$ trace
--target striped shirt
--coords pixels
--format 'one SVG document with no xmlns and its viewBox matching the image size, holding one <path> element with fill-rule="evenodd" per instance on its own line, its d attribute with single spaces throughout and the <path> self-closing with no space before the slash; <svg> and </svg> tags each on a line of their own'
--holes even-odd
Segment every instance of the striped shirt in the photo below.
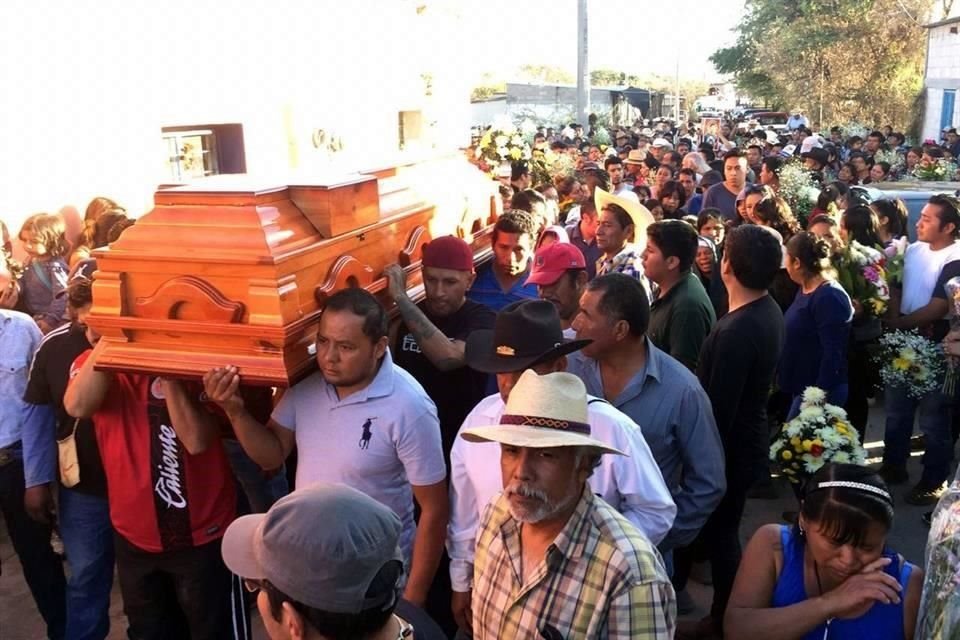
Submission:
<svg viewBox="0 0 960 640">
<path fill-rule="evenodd" d="M 608 638 L 673 639 L 676 620 L 675 593 L 656 548 L 624 517 L 587 489 L 583 494 L 575 510 L 533 574 L 522 581 L 521 524 L 511 517 L 506 499 L 503 495 L 486 509 L 477 541 L 472 604 L 474 637 L 480 640 L 507 638 L 541 638 L 545 626 L 551 626 L 566 640 L 577 638 L 601 639 Z"/>
</svg>

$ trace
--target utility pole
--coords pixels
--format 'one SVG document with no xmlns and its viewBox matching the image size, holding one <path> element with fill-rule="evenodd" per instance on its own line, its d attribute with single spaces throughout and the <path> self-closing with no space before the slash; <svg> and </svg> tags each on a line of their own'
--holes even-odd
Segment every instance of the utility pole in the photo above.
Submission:
<svg viewBox="0 0 960 640">
<path fill-rule="evenodd" d="M 820 56 L 820 72 L 819 95 L 819 129 L 822 129 L 824 125 L 823 116 L 824 83 L 824 62 L 822 54 Z"/>
<path fill-rule="evenodd" d="M 578 34 L 577 79 L 577 121 L 586 128 L 590 109 L 590 77 L 588 57 L 588 0 L 578 0 L 577 30 Z"/>
<path fill-rule="evenodd" d="M 679 65 L 679 54 L 678 52 L 676 63 L 676 73 L 675 80 L 676 84 L 675 105 L 675 121 L 679 127 L 680 120 L 680 88 Z"/>
</svg>

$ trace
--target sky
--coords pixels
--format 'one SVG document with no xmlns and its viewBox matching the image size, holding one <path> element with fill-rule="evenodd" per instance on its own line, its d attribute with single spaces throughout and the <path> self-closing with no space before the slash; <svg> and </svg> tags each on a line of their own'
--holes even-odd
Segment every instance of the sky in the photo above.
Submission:
<svg viewBox="0 0 960 640">
<path fill-rule="evenodd" d="M 744 0 L 694 0 L 686 3 L 644 0 L 588 0 L 589 50 L 589 65 L 592 69 L 613 68 L 636 74 L 654 72 L 664 75 L 674 75 L 679 57 L 681 78 L 711 81 L 719 78 L 708 58 L 715 51 L 736 41 L 733 29 L 743 14 Z M 468 72 L 479 77 L 484 71 L 508 80 L 514 77 L 513 69 L 523 64 L 560 65 L 575 75 L 577 58 L 577 0 L 460 0 L 461 17 L 477 39 L 464 60 L 469 66 Z"/>
</svg>

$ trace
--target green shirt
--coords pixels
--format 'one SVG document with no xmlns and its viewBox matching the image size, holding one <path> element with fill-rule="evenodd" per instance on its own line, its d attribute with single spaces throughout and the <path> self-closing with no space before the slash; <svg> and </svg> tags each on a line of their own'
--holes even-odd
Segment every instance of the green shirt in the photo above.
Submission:
<svg viewBox="0 0 960 640">
<path fill-rule="evenodd" d="M 715 313 L 707 293 L 696 274 L 688 272 L 663 296 L 657 296 L 651 304 L 650 321 L 647 334 L 650 340 L 659 348 L 678 360 L 691 370 L 695 372 L 702 344 L 716 320 Z"/>
</svg>

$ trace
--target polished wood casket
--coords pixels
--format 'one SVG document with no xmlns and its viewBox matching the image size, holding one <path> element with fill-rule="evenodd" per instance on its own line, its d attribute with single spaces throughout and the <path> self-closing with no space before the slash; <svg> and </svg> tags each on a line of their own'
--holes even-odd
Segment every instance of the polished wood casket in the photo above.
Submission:
<svg viewBox="0 0 960 640">
<path fill-rule="evenodd" d="M 266 181 L 247 176 L 219 176 L 196 184 L 162 189 L 155 194 L 155 206 L 107 248 L 93 252 L 98 264 L 93 285 L 94 304 L 88 322 L 109 342 L 97 365 L 100 369 L 194 378 L 217 366 L 236 365 L 245 383 L 291 386 L 314 370 L 313 348 L 316 326 L 326 298 L 341 287 L 361 286 L 377 295 L 386 306 L 384 268 L 394 262 L 404 267 L 411 297 L 423 298 L 420 264 L 421 247 L 432 238 L 454 233 L 471 244 L 477 264 L 490 257 L 490 233 L 501 206 L 495 183 L 459 156 L 344 175 L 297 180 Z"/>
</svg>

